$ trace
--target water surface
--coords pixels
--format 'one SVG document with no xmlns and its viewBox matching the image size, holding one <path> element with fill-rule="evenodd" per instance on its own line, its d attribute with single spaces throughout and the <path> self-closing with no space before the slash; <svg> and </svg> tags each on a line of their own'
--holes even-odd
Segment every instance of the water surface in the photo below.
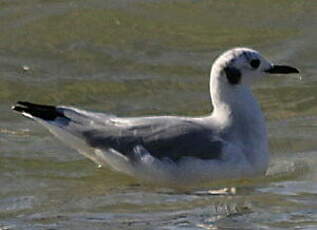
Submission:
<svg viewBox="0 0 317 230">
<path fill-rule="evenodd" d="M 256 1 L 247 0 L 237 1 L 133 1 L 129 0 L 117 1 L 92 0 L 88 1 L 40 0 L 16 1 L 1 0 L 0 5 L 0 219 L 0 229 L 204 229 L 317 229 L 317 146 L 316 142 L 317 126 L 317 91 L 316 46 L 317 4 L 313 1 L 274 0 Z M 267 118 L 272 159 L 268 174 L 265 178 L 236 182 L 229 185 L 238 187 L 235 195 L 207 196 L 205 187 L 194 191 L 179 191 L 142 185 L 132 178 L 104 169 L 98 169 L 93 163 L 61 144 L 39 125 L 12 113 L 9 108 L 17 100 L 28 100 L 41 103 L 74 105 L 93 110 L 109 112 L 124 116 L 172 114 L 196 116 L 209 113 L 211 109 L 208 86 L 210 65 L 217 55 L 233 46 L 248 46 L 259 50 L 266 56 L 278 63 L 291 64 L 301 69 L 302 81 L 297 76 L 268 78 L 253 87 Z M 229 184 L 218 184 L 215 188 Z"/>
</svg>

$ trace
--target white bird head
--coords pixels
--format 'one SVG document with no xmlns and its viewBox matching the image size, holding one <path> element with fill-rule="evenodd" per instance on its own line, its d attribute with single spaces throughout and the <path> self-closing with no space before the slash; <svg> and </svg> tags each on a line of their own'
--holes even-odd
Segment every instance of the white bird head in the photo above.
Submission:
<svg viewBox="0 0 317 230">
<path fill-rule="evenodd" d="M 243 85 L 247 85 L 267 74 L 279 74 L 300 73 L 296 68 L 284 65 L 275 65 L 262 56 L 259 52 L 249 48 L 234 48 L 225 52 L 219 56 L 213 65 L 212 70 L 212 77 L 218 77 L 223 79 L 217 79 L 223 82 L 223 81 L 227 83 L 232 86 Z"/>
</svg>

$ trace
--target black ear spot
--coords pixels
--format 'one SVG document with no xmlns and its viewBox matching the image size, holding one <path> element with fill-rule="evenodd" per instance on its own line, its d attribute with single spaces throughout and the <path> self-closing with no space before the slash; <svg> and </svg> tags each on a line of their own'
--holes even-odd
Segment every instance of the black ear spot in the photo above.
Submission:
<svg viewBox="0 0 317 230">
<path fill-rule="evenodd" d="M 226 74 L 226 76 L 230 84 L 235 85 L 240 83 L 241 79 L 241 73 L 237 68 L 233 67 L 225 67 L 224 70 Z"/>
<path fill-rule="evenodd" d="M 250 66 L 254 69 L 258 68 L 260 64 L 260 60 L 256 59 L 254 59 L 250 61 Z"/>
</svg>

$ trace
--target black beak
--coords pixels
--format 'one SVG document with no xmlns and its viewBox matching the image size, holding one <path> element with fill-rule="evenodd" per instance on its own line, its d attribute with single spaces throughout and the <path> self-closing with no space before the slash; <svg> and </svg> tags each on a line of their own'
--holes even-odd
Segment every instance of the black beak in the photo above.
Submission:
<svg viewBox="0 0 317 230">
<path fill-rule="evenodd" d="M 266 73 L 275 74 L 286 74 L 295 73 L 299 73 L 299 70 L 293 67 L 284 65 L 272 65 L 270 69 L 265 70 Z"/>
</svg>

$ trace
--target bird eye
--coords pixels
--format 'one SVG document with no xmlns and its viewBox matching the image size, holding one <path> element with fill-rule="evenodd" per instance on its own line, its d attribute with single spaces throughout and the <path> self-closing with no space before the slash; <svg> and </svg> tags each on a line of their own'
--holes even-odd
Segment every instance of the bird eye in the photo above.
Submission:
<svg viewBox="0 0 317 230">
<path fill-rule="evenodd" d="M 254 59 L 250 61 L 250 63 L 251 67 L 255 69 L 259 67 L 260 63 L 260 60 L 256 59 Z"/>
</svg>

